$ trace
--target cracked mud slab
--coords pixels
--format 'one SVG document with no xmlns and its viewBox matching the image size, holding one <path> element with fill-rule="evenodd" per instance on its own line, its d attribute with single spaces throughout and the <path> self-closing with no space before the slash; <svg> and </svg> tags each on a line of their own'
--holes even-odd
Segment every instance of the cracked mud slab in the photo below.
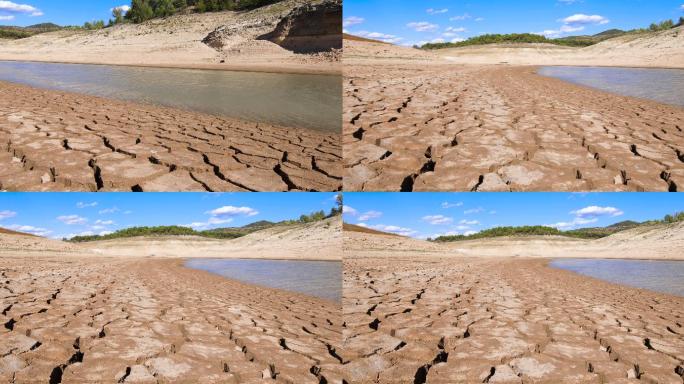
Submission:
<svg viewBox="0 0 684 384">
<path fill-rule="evenodd" d="M 304 129 L 280 127 L 202 114 L 176 109 L 136 104 L 83 95 L 38 89 L 25 86 L 0 82 L 0 189 L 16 191 L 334 191 L 342 189 L 341 143 L 338 135 L 328 135 Z"/>
<path fill-rule="evenodd" d="M 398 255 L 394 258 L 356 256 L 359 252 L 353 252 L 345 259 L 343 308 L 345 322 L 343 359 L 348 382 L 363 383 L 664 383 L 681 384 L 684 380 L 684 299 L 677 297 L 612 284 L 547 267 L 544 260 L 510 259 L 445 258 L 426 256 L 419 260 Z"/>
<path fill-rule="evenodd" d="M 4 324 L 0 329 L 0 382 L 7 383 L 165 383 L 174 382 L 229 383 L 258 383 L 269 382 L 292 383 L 341 383 L 341 367 L 338 354 L 341 341 L 341 312 L 339 304 L 302 295 L 248 285 L 182 267 L 180 261 L 129 260 L 65 258 L 0 258 L 0 323 Z"/>
<path fill-rule="evenodd" d="M 643 100 L 620 96 L 537 75 L 534 67 L 436 65 L 369 65 L 359 64 L 345 68 L 343 143 L 345 151 L 344 168 L 344 190 L 351 191 L 675 191 L 684 189 L 684 109 Z"/>
</svg>

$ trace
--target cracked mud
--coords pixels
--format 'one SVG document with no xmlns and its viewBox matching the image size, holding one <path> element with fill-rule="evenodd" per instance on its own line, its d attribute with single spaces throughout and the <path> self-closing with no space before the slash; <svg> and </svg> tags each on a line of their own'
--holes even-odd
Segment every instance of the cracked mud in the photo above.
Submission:
<svg viewBox="0 0 684 384">
<path fill-rule="evenodd" d="M 341 383 L 341 366 L 338 355 L 341 339 L 341 314 L 339 305 L 307 296 L 248 285 L 182 267 L 180 261 L 63 258 L 6 258 L 0 258 L 0 332 L 0 382 L 15 383 L 132 383 L 200 382 L 205 383 L 260 383 L 264 382 L 299 383 Z"/>
<path fill-rule="evenodd" d="M 683 383 L 684 377 L 684 299 L 612 284 L 547 267 L 544 260 L 516 259 L 476 259 L 425 257 L 421 259 L 400 257 L 386 258 L 374 256 L 345 258 L 344 285 L 344 362 L 348 381 L 355 383 L 640 383 Z"/>
<path fill-rule="evenodd" d="M 475 67 L 448 65 L 358 65 L 345 68 L 343 144 L 345 151 L 344 189 L 348 191 L 675 191 L 684 189 L 684 109 L 612 94 L 537 75 L 534 67 Z"/>
<path fill-rule="evenodd" d="M 0 82 L 0 189 L 16 191 L 339 191 L 342 185 L 341 145 L 338 135 L 327 135 L 304 129 L 279 127 L 236 120 L 175 109 L 137 104 L 82 95 L 37 89 L 25 86 Z"/>
</svg>

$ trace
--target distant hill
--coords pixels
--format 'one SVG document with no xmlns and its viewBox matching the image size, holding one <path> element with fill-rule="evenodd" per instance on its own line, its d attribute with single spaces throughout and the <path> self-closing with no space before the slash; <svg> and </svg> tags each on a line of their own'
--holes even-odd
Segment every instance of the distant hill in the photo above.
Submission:
<svg viewBox="0 0 684 384">
<path fill-rule="evenodd" d="M 384 232 L 360 226 L 347 223 L 343 223 L 343 231 L 352 232 L 357 232 L 378 235 L 384 235 L 388 236 L 403 237 L 401 236 L 396 234 Z"/>
<path fill-rule="evenodd" d="M 18 39 L 25 38 L 33 36 L 37 34 L 55 31 L 63 29 L 62 27 L 56 24 L 52 23 L 42 23 L 25 27 L 11 26 L 0 26 L 0 38 L 11 39 Z"/>
</svg>

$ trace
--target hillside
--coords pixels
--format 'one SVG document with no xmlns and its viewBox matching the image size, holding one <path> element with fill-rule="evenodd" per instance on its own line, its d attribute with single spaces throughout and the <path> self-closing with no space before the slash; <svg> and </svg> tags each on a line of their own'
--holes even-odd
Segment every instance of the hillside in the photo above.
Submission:
<svg viewBox="0 0 684 384">
<path fill-rule="evenodd" d="M 381 41 L 362 37 L 345 33 L 343 34 L 343 38 L 344 40 L 353 41 L 358 41 L 371 43 L 392 45 L 388 43 Z"/>
<path fill-rule="evenodd" d="M 343 223 L 343 231 L 348 232 L 356 232 L 369 234 L 380 235 L 402 237 L 402 236 L 396 234 L 375 230 L 361 226 L 356 225 L 347 223 Z"/>
<path fill-rule="evenodd" d="M 12 235 L 27 236 L 36 237 L 36 236 L 31 234 L 20 232 L 15 231 L 7 229 L 0 227 L 0 234 L 8 235 Z"/>
<path fill-rule="evenodd" d="M 21 39 L 33 36 L 38 34 L 56 31 L 63 29 L 64 28 L 60 26 L 52 23 L 42 23 L 25 27 L 11 26 L 0 26 L 0 38 L 9 39 Z"/>
<path fill-rule="evenodd" d="M 331 72 L 340 70 L 335 64 L 342 44 L 341 17 L 341 0 L 284 0 L 279 2 L 250 10 L 197 13 L 179 13 L 166 17 L 150 19 L 140 23 L 123 22 L 106 28 L 90 30 L 72 28 L 39 34 L 16 40 L 5 40 L 0 43 L 0 60 L 24 60 L 58 62 L 219 69 L 281 70 L 315 72 Z"/>
<path fill-rule="evenodd" d="M 341 260 L 341 217 L 334 217 L 312 223 L 283 224 L 264 229 L 258 230 L 236 239 L 218 239 L 195 236 L 148 236 L 103 240 L 84 243 L 79 245 L 81 251 L 102 256 L 138 257 L 225 258 L 257 258 L 335 260 Z"/>
</svg>

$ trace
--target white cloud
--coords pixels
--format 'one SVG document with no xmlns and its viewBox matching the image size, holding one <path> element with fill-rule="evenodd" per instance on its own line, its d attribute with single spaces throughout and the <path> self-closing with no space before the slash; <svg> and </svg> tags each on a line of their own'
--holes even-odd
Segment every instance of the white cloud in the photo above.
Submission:
<svg viewBox="0 0 684 384">
<path fill-rule="evenodd" d="M 376 211 L 369 211 L 364 213 L 360 216 L 358 218 L 359 221 L 366 221 L 382 217 L 382 212 Z"/>
<path fill-rule="evenodd" d="M 594 223 L 598 221 L 598 218 L 589 219 L 585 219 L 577 217 L 569 222 L 560 222 L 552 224 L 548 224 L 544 226 L 546 226 L 555 228 L 559 230 L 567 230 L 576 228 L 579 225 L 584 225 Z"/>
<path fill-rule="evenodd" d="M 452 17 L 448 20 L 453 21 L 461 21 L 466 20 L 472 18 L 472 16 L 467 13 L 462 15 Z"/>
<path fill-rule="evenodd" d="M 259 214 L 259 212 L 253 208 L 247 207 L 225 206 L 218 208 L 208 212 L 207 213 L 213 216 L 225 217 L 245 215 L 243 216 L 254 216 Z"/>
<path fill-rule="evenodd" d="M 46 236 L 53 232 L 47 229 L 26 225 L 22 225 L 12 224 L 14 225 L 4 226 L 4 228 L 20 232 L 31 234 L 38 236 Z"/>
<path fill-rule="evenodd" d="M 446 27 L 446 32 L 452 32 L 459 33 L 467 31 L 466 28 L 462 27 L 448 27 L 447 29 Z"/>
<path fill-rule="evenodd" d="M 85 208 L 94 207 L 98 205 L 98 203 L 97 202 L 87 203 L 83 202 L 79 202 L 76 204 L 77 208 Z"/>
<path fill-rule="evenodd" d="M 476 231 L 473 230 L 469 231 L 464 232 L 464 236 L 470 236 L 478 233 L 480 231 Z"/>
<path fill-rule="evenodd" d="M 561 20 L 564 24 L 569 25 L 595 24 L 603 25 L 608 23 L 611 21 L 606 18 L 602 16 L 598 15 L 575 14 Z"/>
<path fill-rule="evenodd" d="M 94 236 L 95 234 L 94 232 L 89 230 L 90 231 L 85 231 L 77 233 L 71 233 L 63 237 L 70 239 L 77 236 Z"/>
<path fill-rule="evenodd" d="M 417 231 L 412 229 L 393 225 L 385 225 L 381 224 L 375 225 L 368 225 L 364 223 L 357 224 L 363 227 L 377 230 L 385 232 L 397 234 L 403 236 L 412 236 L 417 234 Z"/>
<path fill-rule="evenodd" d="M 97 225 L 101 225 L 106 226 L 115 224 L 114 223 L 114 221 L 110 220 L 96 220 L 95 224 Z"/>
<path fill-rule="evenodd" d="M 5 210 L 1 211 L 0 212 L 0 220 L 15 217 L 17 213 L 13 211 Z"/>
<path fill-rule="evenodd" d="M 479 18 L 475 18 L 476 23 L 477 22 L 480 22 L 485 20 L 485 18 L 481 17 L 477 17 Z"/>
<path fill-rule="evenodd" d="M 373 39 L 393 44 L 399 43 L 404 38 L 394 35 L 381 33 L 379 32 L 359 31 L 357 32 L 353 32 L 354 35 L 366 38 Z"/>
<path fill-rule="evenodd" d="M 474 214 L 483 212 L 485 210 L 481 207 L 477 207 L 479 208 L 469 209 L 464 211 L 464 214 L 468 215 L 469 214 Z"/>
<path fill-rule="evenodd" d="M 60 216 L 56 219 L 68 225 L 81 225 L 87 223 L 87 219 L 77 215 L 63 215 L 65 216 Z"/>
<path fill-rule="evenodd" d="M 408 27 L 418 32 L 432 32 L 436 31 L 439 27 L 438 25 L 423 21 L 419 22 L 412 22 L 407 24 L 407 28 Z"/>
<path fill-rule="evenodd" d="M 352 216 L 356 216 L 358 213 L 358 211 L 352 207 L 347 205 L 344 205 L 343 208 L 343 214 L 346 214 Z"/>
<path fill-rule="evenodd" d="M 129 5 L 122 5 L 110 9 L 110 12 L 112 12 L 116 9 L 118 9 L 122 11 L 123 13 L 127 13 L 131 9 Z"/>
<path fill-rule="evenodd" d="M 466 219 L 459 221 L 459 224 L 464 225 L 479 225 L 480 223 L 479 221 L 475 220 L 464 220 Z"/>
<path fill-rule="evenodd" d="M 13 15 L 0 15 L 0 21 L 7 21 L 14 20 L 15 18 L 15 16 Z"/>
<path fill-rule="evenodd" d="M 459 207 L 463 206 L 463 202 L 450 203 L 448 202 L 443 202 L 441 205 L 442 208 L 447 209 L 455 207 Z"/>
<path fill-rule="evenodd" d="M 110 214 L 118 212 L 120 210 L 116 207 L 111 207 L 113 208 L 108 208 L 100 210 L 99 213 L 100 214 Z"/>
<path fill-rule="evenodd" d="M 444 8 L 445 9 L 436 9 L 430 8 L 426 10 L 427 13 L 431 15 L 439 14 L 443 14 L 448 12 L 448 9 Z"/>
<path fill-rule="evenodd" d="M 610 216 L 614 217 L 623 215 L 625 213 L 618 208 L 612 207 L 589 206 L 572 212 L 571 213 L 578 217 L 583 218 L 593 218 L 601 216 Z"/>
<path fill-rule="evenodd" d="M 681 10 L 684 11 L 684 5 L 683 3 L 680 7 Z"/>
<path fill-rule="evenodd" d="M 465 39 L 461 38 L 455 38 L 450 41 L 452 43 L 457 43 L 465 41 Z"/>
<path fill-rule="evenodd" d="M 433 225 L 445 225 L 453 223 L 453 218 L 444 216 L 445 215 L 429 215 L 423 217 L 422 220 L 427 222 Z"/>
<path fill-rule="evenodd" d="M 10 1 L 0 0 L 0 12 L 3 12 L 17 14 L 26 14 L 30 16 L 42 16 L 44 13 L 37 8 L 27 4 L 18 4 Z"/>
<path fill-rule="evenodd" d="M 182 226 L 189 227 L 195 229 L 206 229 L 211 226 L 213 225 L 217 225 L 229 223 L 233 221 L 233 219 L 231 218 L 223 219 L 216 217 L 211 217 L 205 222 L 194 222 L 190 224 L 184 225 Z"/>
<path fill-rule="evenodd" d="M 364 18 L 354 16 L 350 16 L 350 17 L 345 18 L 343 22 L 343 27 L 347 27 L 355 25 L 361 24 L 366 21 L 365 20 Z"/>
<path fill-rule="evenodd" d="M 99 236 L 103 236 L 108 235 L 114 233 L 111 231 L 102 231 L 98 233 Z"/>
</svg>

